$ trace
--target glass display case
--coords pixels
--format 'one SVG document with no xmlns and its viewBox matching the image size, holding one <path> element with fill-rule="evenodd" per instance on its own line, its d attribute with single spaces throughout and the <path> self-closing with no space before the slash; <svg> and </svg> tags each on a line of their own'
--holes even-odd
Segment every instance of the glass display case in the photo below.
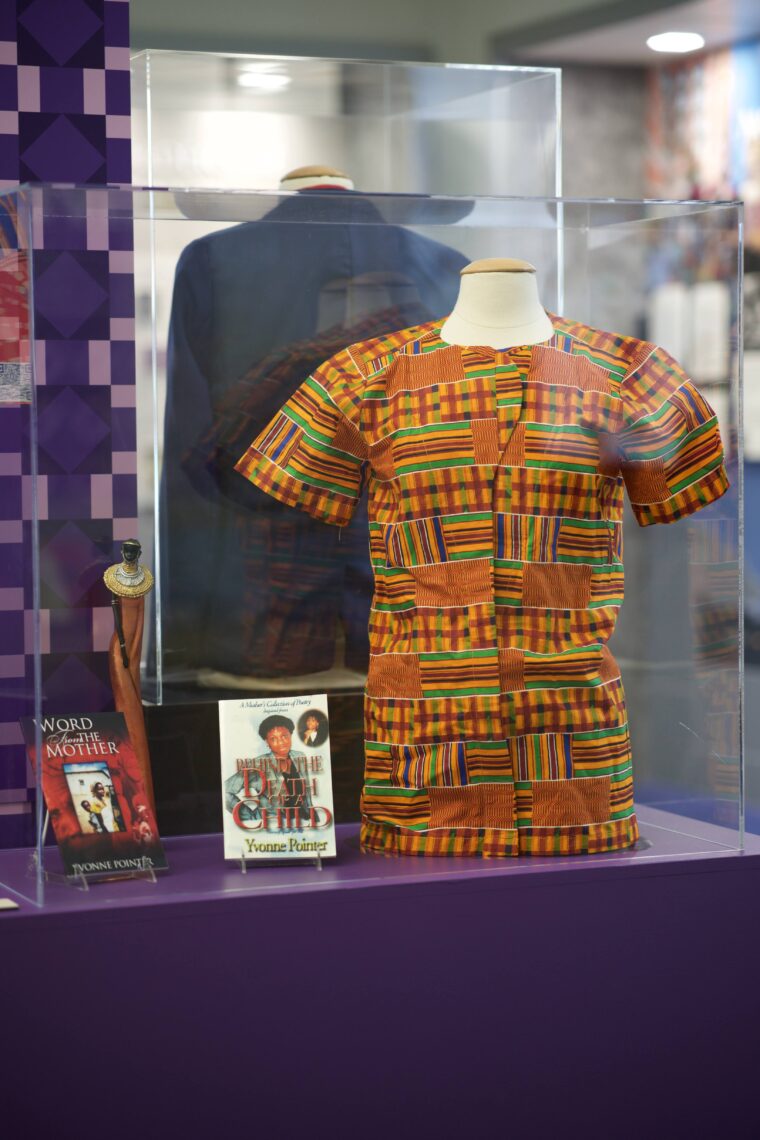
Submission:
<svg viewBox="0 0 760 1140">
<path fill-rule="evenodd" d="M 107 706 L 106 685 L 81 684 L 83 654 L 71 654 L 66 677 L 60 673 L 67 632 L 83 624 L 92 630 L 91 666 L 102 660 L 114 625 L 100 578 L 125 538 L 138 537 L 157 583 L 146 610 L 142 682 L 159 824 L 168 841 L 169 872 L 143 891 L 199 889 L 183 860 L 188 843 L 209 891 L 270 889 L 310 870 L 236 872 L 222 856 L 217 703 L 220 698 L 326 692 L 330 701 L 336 813 L 346 839 L 337 856 L 358 876 L 375 877 L 379 863 L 356 844 L 366 736 L 362 708 L 370 656 L 368 625 L 395 622 L 391 605 L 379 620 L 372 575 L 411 564 L 362 497 L 347 526 L 333 527 L 274 498 L 235 469 L 251 443 L 324 361 L 354 343 L 375 345 L 370 377 L 387 365 L 384 355 L 416 338 L 393 335 L 407 328 L 437 329 L 456 301 L 462 266 L 486 255 L 526 259 L 535 266 L 541 300 L 555 324 L 555 349 L 588 355 L 588 368 L 605 374 L 611 400 L 622 382 L 631 391 L 654 348 L 624 363 L 625 345 L 656 339 L 659 346 L 629 422 L 647 437 L 670 418 L 668 349 L 695 381 L 678 415 L 697 417 L 684 438 L 695 442 L 715 409 L 720 425 L 730 486 L 715 502 L 693 502 L 674 526 L 639 526 L 628 504 L 622 529 L 611 514 L 595 524 L 578 486 L 594 497 L 609 474 L 565 454 L 554 494 L 528 483 L 544 466 L 527 407 L 532 384 L 556 411 L 562 380 L 520 369 L 524 449 L 513 463 L 513 494 L 525 479 L 522 508 L 494 514 L 485 556 L 505 575 L 500 621 L 516 646 L 525 610 L 539 640 L 526 652 L 536 660 L 552 653 L 552 604 L 510 596 L 509 574 L 525 562 L 562 562 L 600 587 L 595 601 L 562 602 L 559 611 L 578 647 L 600 644 L 583 633 L 587 614 L 604 641 L 615 622 L 622 585 L 622 532 L 625 536 L 626 599 L 610 643 L 625 684 L 640 838 L 634 848 L 544 862 L 555 866 L 728 854 L 742 847 L 740 592 L 741 517 L 740 310 L 741 207 L 735 202 L 638 202 L 311 191 L 295 192 L 32 187 L 4 194 L 8 214 L 17 217 L 15 251 L 4 252 L 3 298 L 22 314 L 4 340 L 6 358 L 32 362 L 30 486 L 34 564 L 29 624 L 35 713 L 83 713 Z M 103 262 L 98 285 L 54 290 L 44 245 L 52 236 L 64 251 L 86 234 Z M 574 682 L 555 688 L 562 737 L 583 736 L 588 768 L 629 790 L 631 769 L 610 750 L 594 753 L 594 728 L 574 720 Z M 43 840 L 44 808 L 40 796 L 36 874 L 13 886 L 39 901 L 62 889 L 45 880 L 59 866 L 56 848 Z M 714 460 L 697 449 L 673 475 L 674 494 L 699 497 Z M 520 752 L 512 783 L 565 779 L 539 745 L 535 757 Z M 610 433 L 585 381 L 579 422 L 597 450 Z M 456 543 L 443 489 L 426 516 L 440 519 L 451 551 Z M 341 491 L 319 467 L 306 468 L 325 503 Z M 136 386 L 121 361 L 133 327 L 137 365 Z M 676 290 L 690 299 L 677 320 L 663 320 Z M 446 873 L 473 874 L 473 860 L 446 860 Z M 683 453 L 677 433 L 660 451 L 665 461 Z M 641 510 L 638 522 L 667 521 L 667 509 Z M 81 498 L 89 520 L 74 527 L 68 519 Z M 94 362 L 88 385 L 76 388 L 83 360 Z M 118 898 L 119 884 L 103 884 L 102 899 Z M 132 269 L 135 289 L 134 327 L 129 322 Z M 504 737 L 527 739 L 517 723 Z M 439 391 L 429 413 L 441 420 Z M 701 305 L 706 288 L 719 303 Z"/>
<path fill-rule="evenodd" d="M 132 117 L 133 181 L 143 185 L 204 187 L 215 189 L 275 189 L 288 171 L 309 164 L 327 164 L 346 173 L 360 191 L 449 195 L 554 196 L 561 193 L 560 70 L 551 68 L 407 63 L 150 50 L 135 55 L 132 65 Z"/>
</svg>

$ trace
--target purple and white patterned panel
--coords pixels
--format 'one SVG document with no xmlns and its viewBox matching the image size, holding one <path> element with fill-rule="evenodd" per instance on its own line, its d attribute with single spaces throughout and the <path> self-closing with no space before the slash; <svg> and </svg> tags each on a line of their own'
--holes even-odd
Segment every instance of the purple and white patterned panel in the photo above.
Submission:
<svg viewBox="0 0 760 1140">
<path fill-rule="evenodd" d="M 132 225 L 128 217 L 112 217 L 105 205 L 107 193 L 93 189 L 73 195 L 77 210 L 61 209 L 64 192 L 45 191 L 33 228 L 35 363 L 38 416 L 39 513 L 42 668 L 46 710 L 105 709 L 110 699 L 105 652 L 111 629 L 111 614 L 99 583 L 104 566 L 113 561 L 121 540 L 136 531 L 136 484 Z M 10 187 L 20 182 L 129 183 L 130 175 L 129 0 L 4 0 L 0 5 L 0 186 Z M 33 690 L 33 617 L 31 563 L 31 481 L 28 448 L 29 406 L 12 402 L 13 391 L 0 383 L 0 847 L 33 842 L 31 775 L 24 754 L 16 718 L 31 711 Z"/>
</svg>

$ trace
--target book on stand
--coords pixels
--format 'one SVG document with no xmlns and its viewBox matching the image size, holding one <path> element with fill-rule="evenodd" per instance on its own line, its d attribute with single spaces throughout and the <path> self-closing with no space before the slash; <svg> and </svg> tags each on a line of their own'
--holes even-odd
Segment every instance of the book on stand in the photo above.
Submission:
<svg viewBox="0 0 760 1140">
<path fill-rule="evenodd" d="M 45 716 L 40 721 L 40 769 L 42 792 L 67 876 L 106 875 L 165 869 L 167 864 L 156 821 L 123 715 L 116 711 L 75 716 Z M 30 762 L 36 771 L 37 736 L 34 718 L 22 718 L 21 725 Z"/>
<path fill-rule="evenodd" d="M 331 773 L 328 708 L 326 694 L 318 695 L 229 700 L 219 701 L 224 847 L 224 856 L 244 861 L 318 859 L 336 855 Z"/>
</svg>

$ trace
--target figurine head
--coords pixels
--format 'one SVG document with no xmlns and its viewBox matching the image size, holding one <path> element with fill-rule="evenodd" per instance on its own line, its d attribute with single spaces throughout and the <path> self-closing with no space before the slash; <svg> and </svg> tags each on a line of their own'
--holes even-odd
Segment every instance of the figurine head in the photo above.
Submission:
<svg viewBox="0 0 760 1140">
<path fill-rule="evenodd" d="M 123 542 L 121 546 L 121 553 L 123 561 L 129 565 L 133 565 L 138 562 L 141 552 L 141 545 L 137 539 L 128 539 Z"/>
</svg>

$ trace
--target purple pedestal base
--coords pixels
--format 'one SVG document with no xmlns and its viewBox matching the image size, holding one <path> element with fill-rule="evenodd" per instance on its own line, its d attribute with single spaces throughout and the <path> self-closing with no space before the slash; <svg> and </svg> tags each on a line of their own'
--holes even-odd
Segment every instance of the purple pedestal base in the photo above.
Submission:
<svg viewBox="0 0 760 1140">
<path fill-rule="evenodd" d="M 208 862 L 216 836 L 168 843 L 172 871 L 153 888 L 141 883 L 102 885 L 85 894 L 62 886 L 41 910 L 29 904 L 0 918 L 2 957 L 3 1123 L 14 1140 L 80 1137 L 92 1127 L 114 1140 L 137 1137 L 394 1137 L 637 1137 L 756 1136 L 760 1131 L 753 1087 L 760 1017 L 757 955 L 760 854 L 686 852 L 664 863 L 644 851 L 613 859 L 571 860 L 546 873 L 537 860 L 453 867 L 446 861 L 361 857 L 351 828 L 342 831 L 339 862 L 321 872 L 309 866 L 240 871 Z M 12 852 L 0 853 L 0 880 L 14 877 Z"/>
</svg>

